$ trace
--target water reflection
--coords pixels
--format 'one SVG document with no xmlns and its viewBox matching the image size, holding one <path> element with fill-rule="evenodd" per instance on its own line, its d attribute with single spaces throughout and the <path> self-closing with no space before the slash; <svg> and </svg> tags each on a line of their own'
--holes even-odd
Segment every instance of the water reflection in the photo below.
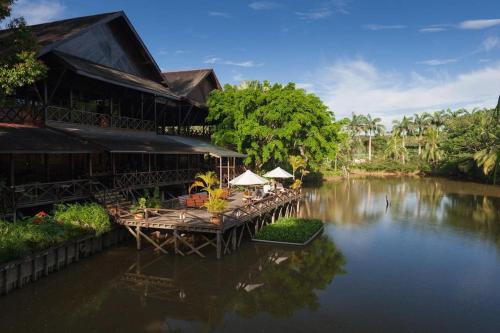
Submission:
<svg viewBox="0 0 500 333">
<path fill-rule="evenodd" d="M 411 222 L 441 225 L 456 228 L 461 231 L 472 232 L 488 238 L 500 246 L 500 187 L 472 183 L 456 182 L 442 179 L 396 178 L 381 179 L 377 178 L 362 178 L 327 184 L 320 188 L 307 190 L 302 212 L 304 216 L 320 217 L 324 220 L 340 224 L 358 225 L 378 222 L 387 220 L 391 222 Z M 390 203 L 388 207 L 386 200 Z"/>
<path fill-rule="evenodd" d="M 118 331 L 123 332 L 160 331 L 164 332 L 189 331 L 214 331 L 221 327 L 228 316 L 251 318 L 264 314 L 276 317 L 287 317 L 302 309 L 318 309 L 317 292 L 331 284 L 335 276 L 344 272 L 345 258 L 327 236 L 322 236 L 305 248 L 278 247 L 248 243 L 237 256 L 227 257 L 220 261 L 187 257 L 159 256 L 147 251 L 136 254 L 132 251 L 126 251 L 105 262 L 93 264 L 94 275 L 102 275 L 107 277 L 100 282 L 94 277 L 94 283 L 78 285 L 74 283 L 78 277 L 66 270 L 67 279 L 52 282 L 47 278 L 48 286 L 38 285 L 38 294 L 35 298 L 28 296 L 28 290 L 35 285 L 0 300 L 0 311 L 9 320 L 0 322 L 1 332 L 39 331 L 40 323 L 45 327 L 43 331 L 58 332 Z M 20 311 L 26 308 L 37 308 L 30 322 L 21 322 L 15 319 Z M 73 291 L 75 297 L 62 294 L 56 296 L 63 289 Z M 51 307 L 45 306 L 49 298 Z"/>
</svg>

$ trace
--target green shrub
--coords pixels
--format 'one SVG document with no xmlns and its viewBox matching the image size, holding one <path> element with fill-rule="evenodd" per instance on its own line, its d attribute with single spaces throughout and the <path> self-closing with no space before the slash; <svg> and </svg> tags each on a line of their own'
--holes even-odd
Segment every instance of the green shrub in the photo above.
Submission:
<svg viewBox="0 0 500 333">
<path fill-rule="evenodd" d="M 267 225 L 258 232 L 255 237 L 256 239 L 274 241 L 297 243 L 304 243 L 318 231 L 323 225 L 322 221 L 315 219 L 289 218 L 282 218 L 277 220 L 274 224 Z"/>
<path fill-rule="evenodd" d="M 75 226 L 81 229 L 93 232 L 97 235 L 101 235 L 111 229 L 111 223 L 107 213 L 103 207 L 96 203 L 81 204 L 75 203 L 77 204 L 66 204 L 56 205 L 54 215 L 54 220 Z"/>
</svg>

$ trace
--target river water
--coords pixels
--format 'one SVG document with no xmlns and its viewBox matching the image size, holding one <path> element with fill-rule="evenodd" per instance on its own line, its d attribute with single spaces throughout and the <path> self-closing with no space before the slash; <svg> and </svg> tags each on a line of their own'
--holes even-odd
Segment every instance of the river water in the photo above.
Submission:
<svg viewBox="0 0 500 333">
<path fill-rule="evenodd" d="M 0 332 L 314 332 L 500 332 L 500 187 L 437 179 L 401 178 L 367 178 L 326 184 L 319 188 L 307 189 L 301 215 L 320 218 L 326 223 L 325 233 L 306 248 L 260 245 L 247 241 L 237 253 L 218 261 L 214 258 L 203 259 L 195 257 L 157 256 L 149 248 L 137 253 L 132 244 L 116 248 L 85 260 L 0 299 Z"/>
</svg>

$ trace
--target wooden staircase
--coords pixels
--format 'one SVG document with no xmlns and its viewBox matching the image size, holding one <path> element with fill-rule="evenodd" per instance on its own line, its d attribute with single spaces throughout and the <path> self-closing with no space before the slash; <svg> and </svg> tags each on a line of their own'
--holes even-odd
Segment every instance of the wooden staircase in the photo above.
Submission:
<svg viewBox="0 0 500 333">
<path fill-rule="evenodd" d="M 115 216 L 121 211 L 129 211 L 133 203 L 127 198 L 122 190 L 118 189 L 110 189 L 101 184 L 100 185 L 93 195 L 97 202 L 101 204 L 108 212 L 111 216 Z"/>
</svg>

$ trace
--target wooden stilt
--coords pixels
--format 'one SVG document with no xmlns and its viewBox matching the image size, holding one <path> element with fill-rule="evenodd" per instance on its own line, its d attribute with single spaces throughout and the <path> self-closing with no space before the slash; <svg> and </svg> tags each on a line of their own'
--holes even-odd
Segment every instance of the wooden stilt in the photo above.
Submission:
<svg viewBox="0 0 500 333">
<path fill-rule="evenodd" d="M 233 251 L 235 251 L 237 247 L 237 227 L 234 227 L 231 232 L 232 242 L 232 247 Z"/>
<path fill-rule="evenodd" d="M 141 242 L 141 228 L 142 227 L 138 226 L 136 228 L 136 238 L 137 246 L 137 250 L 141 250 L 142 245 Z"/>
<path fill-rule="evenodd" d="M 222 238 L 221 231 L 217 231 L 216 237 L 217 243 L 217 259 L 219 259 L 221 258 L 222 246 Z"/>
</svg>

